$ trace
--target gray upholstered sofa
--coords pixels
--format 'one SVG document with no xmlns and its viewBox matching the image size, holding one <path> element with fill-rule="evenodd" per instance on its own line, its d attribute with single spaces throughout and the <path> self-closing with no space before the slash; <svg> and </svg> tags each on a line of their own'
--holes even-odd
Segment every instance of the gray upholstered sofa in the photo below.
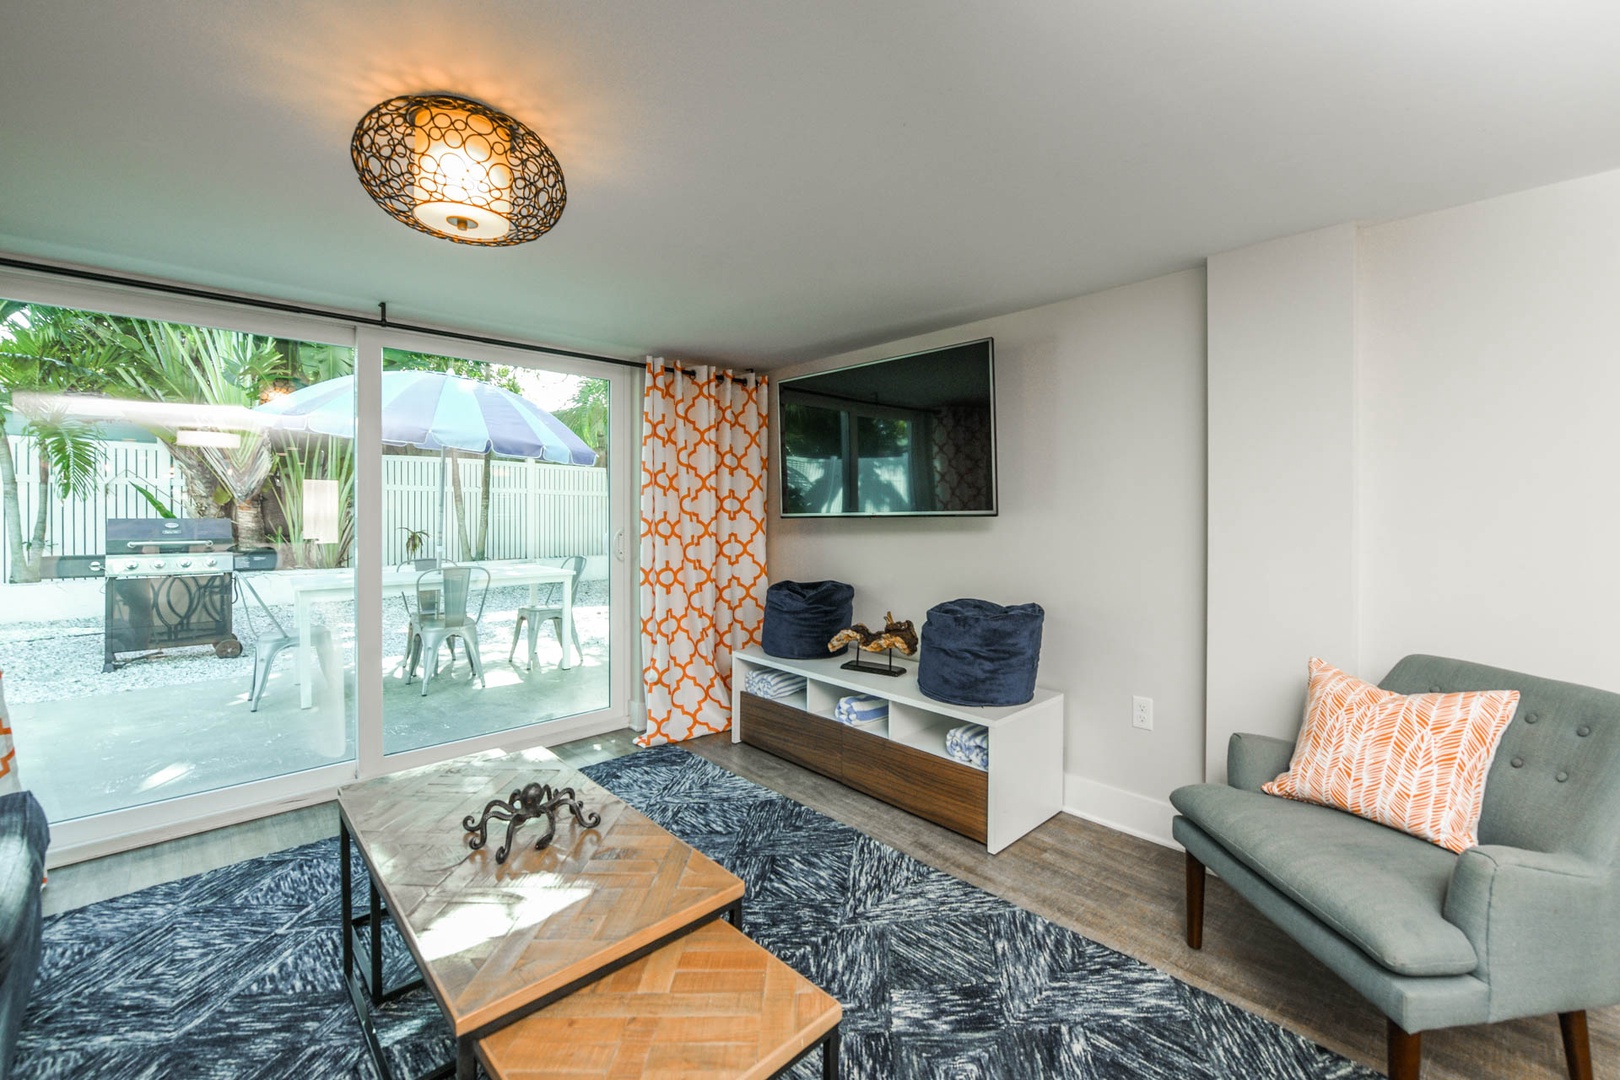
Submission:
<svg viewBox="0 0 1620 1080">
<path fill-rule="evenodd" d="M 1233 735 L 1228 758 L 1229 784 L 1188 786 L 1173 792 L 1174 835 L 1187 851 L 1187 939 L 1193 949 L 1201 946 L 1204 870 L 1207 866 L 1389 1017 L 1389 1072 L 1396 1080 L 1417 1080 L 1421 1060 L 1419 1032 L 1556 1012 L 1560 1018 L 1570 1073 L 1577 1080 L 1592 1077 L 1585 1010 L 1620 1002 L 1620 695 L 1456 660 L 1414 654 L 1400 661 L 1380 685 L 1400 693 L 1516 689 L 1522 697 L 1488 774 L 1477 846 L 1459 855 L 1414 837 L 1336 810 L 1265 795 L 1258 788 L 1289 766 L 1293 743 L 1254 735 Z"/>
<path fill-rule="evenodd" d="M 23 792 L 0 796 L 0 1080 L 11 1077 L 16 1042 L 40 960 L 42 924 L 40 889 L 49 834 L 45 814 L 31 793 Z"/>
</svg>

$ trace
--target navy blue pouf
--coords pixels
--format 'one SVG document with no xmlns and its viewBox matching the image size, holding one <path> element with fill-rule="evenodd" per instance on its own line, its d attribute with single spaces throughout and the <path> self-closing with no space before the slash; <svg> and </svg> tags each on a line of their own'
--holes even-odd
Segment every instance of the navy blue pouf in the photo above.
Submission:
<svg viewBox="0 0 1620 1080">
<path fill-rule="evenodd" d="M 973 706 L 1009 706 L 1026 704 L 1034 695 L 1045 611 L 1036 603 L 1006 606 L 978 599 L 958 599 L 929 608 L 921 634 L 921 646 L 917 678 L 919 690 L 930 698 L 953 704 Z"/>
<path fill-rule="evenodd" d="M 847 651 L 847 645 L 834 652 L 828 650 L 829 640 L 852 623 L 854 588 L 848 584 L 831 580 L 814 582 L 778 582 L 768 587 L 762 635 L 762 648 L 766 653 L 780 658 L 807 659 L 841 655 Z"/>
</svg>

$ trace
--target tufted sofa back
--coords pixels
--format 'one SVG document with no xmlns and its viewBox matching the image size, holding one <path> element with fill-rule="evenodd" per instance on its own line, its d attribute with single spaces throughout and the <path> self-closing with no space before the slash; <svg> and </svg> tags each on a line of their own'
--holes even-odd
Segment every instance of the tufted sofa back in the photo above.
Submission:
<svg viewBox="0 0 1620 1080">
<path fill-rule="evenodd" d="M 1480 844 L 1497 844 L 1546 852 L 1566 852 L 1612 866 L 1620 855 L 1620 694 L 1457 660 L 1414 654 L 1401 659 L 1379 685 L 1402 694 L 1488 690 L 1519 690 L 1519 707 L 1505 732 L 1488 775 L 1479 830 Z"/>
</svg>

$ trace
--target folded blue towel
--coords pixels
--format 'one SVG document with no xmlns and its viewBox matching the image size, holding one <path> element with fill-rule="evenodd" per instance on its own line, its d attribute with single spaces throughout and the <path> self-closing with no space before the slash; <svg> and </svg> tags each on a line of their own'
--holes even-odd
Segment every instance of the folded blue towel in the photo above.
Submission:
<svg viewBox="0 0 1620 1080">
<path fill-rule="evenodd" d="M 840 699 L 836 707 L 834 719 L 846 724 L 863 723 L 884 719 L 888 716 L 889 703 L 886 699 L 870 695 L 850 695 Z"/>
<path fill-rule="evenodd" d="M 988 729 L 982 725 L 972 724 L 964 724 L 950 730 L 947 735 L 947 743 L 969 748 L 976 748 L 987 749 L 989 744 Z"/>
<path fill-rule="evenodd" d="M 778 699 L 806 690 L 806 681 L 805 677 L 787 672 L 770 669 L 757 669 L 749 672 L 745 679 L 744 690 L 749 693 L 763 698 Z"/>
<path fill-rule="evenodd" d="M 974 724 L 965 724 L 950 730 L 946 736 L 946 752 L 953 759 L 980 769 L 987 769 L 989 744 L 987 728 Z"/>
</svg>

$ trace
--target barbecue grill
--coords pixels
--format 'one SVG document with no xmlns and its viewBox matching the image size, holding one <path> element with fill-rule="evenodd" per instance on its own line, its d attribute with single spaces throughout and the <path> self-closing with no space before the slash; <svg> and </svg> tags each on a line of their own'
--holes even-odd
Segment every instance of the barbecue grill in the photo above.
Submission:
<svg viewBox="0 0 1620 1080">
<path fill-rule="evenodd" d="M 104 673 L 129 661 L 161 653 L 165 648 L 208 644 L 221 658 L 240 656 L 243 647 L 232 631 L 233 572 L 235 568 L 234 523 L 224 518 L 108 518 L 106 525 L 107 548 L 103 562 L 105 582 Z"/>
</svg>

